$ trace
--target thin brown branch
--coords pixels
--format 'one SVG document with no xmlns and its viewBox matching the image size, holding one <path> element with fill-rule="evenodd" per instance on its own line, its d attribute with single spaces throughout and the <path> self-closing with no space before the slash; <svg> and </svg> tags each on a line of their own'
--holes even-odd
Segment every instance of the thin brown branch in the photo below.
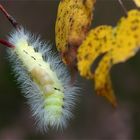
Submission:
<svg viewBox="0 0 140 140">
<path fill-rule="evenodd" d="M 16 20 L 8 13 L 4 7 L 0 4 L 0 9 L 4 14 L 6 17 L 10 22 L 13 26 L 14 28 L 19 29 L 20 27 L 20 26 Z"/>
<path fill-rule="evenodd" d="M 2 39 L 0 39 L 0 43 L 4 45 L 9 48 L 15 48 L 15 46 L 7 41 Z"/>
</svg>

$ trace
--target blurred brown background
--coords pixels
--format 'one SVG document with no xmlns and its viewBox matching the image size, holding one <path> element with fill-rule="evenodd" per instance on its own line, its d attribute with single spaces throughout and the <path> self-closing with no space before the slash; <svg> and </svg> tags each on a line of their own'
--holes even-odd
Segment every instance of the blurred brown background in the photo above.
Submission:
<svg viewBox="0 0 140 140">
<path fill-rule="evenodd" d="M 4 46 L 1 45 L 0 48 L 0 140 L 129 140 L 140 139 L 140 70 L 140 53 L 125 63 L 120 64 L 113 67 L 111 71 L 112 80 L 114 88 L 118 101 L 119 105 L 117 109 L 113 109 L 112 107 L 104 98 L 96 96 L 94 90 L 92 81 L 88 81 L 78 76 L 79 83 L 82 84 L 83 89 L 81 93 L 80 103 L 78 104 L 75 113 L 74 111 L 75 117 L 70 123 L 67 129 L 66 128 L 63 132 L 49 131 L 45 135 L 37 131 L 34 125 L 34 120 L 31 116 L 30 110 L 27 104 L 26 105 L 26 100 L 21 93 L 19 88 L 16 83 L 16 81 L 11 71 L 10 65 L 7 60 L 6 52 Z M 43 40 L 49 40 L 55 44 L 54 37 L 54 31 L 57 8 L 59 0 L 16 0 L 18 1 L 10 0 L 0 0 L 0 2 L 16 20 L 20 23 L 27 29 L 34 33 L 41 34 Z M 96 7 L 94 15 L 93 27 L 103 24 L 110 24 L 114 26 L 120 17 L 124 15 L 124 12 L 119 4 L 117 0 L 97 0 Z M 2 13 L 0 13 L 0 38 L 5 38 L 12 29 L 13 28 Z M 128 10 L 134 8 L 135 6 L 131 0 L 124 0 L 124 5 Z"/>
</svg>

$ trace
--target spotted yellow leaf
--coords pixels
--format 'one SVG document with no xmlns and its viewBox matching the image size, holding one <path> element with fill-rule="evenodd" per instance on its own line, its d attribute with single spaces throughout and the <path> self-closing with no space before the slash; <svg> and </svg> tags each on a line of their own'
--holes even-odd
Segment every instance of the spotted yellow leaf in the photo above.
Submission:
<svg viewBox="0 0 140 140">
<path fill-rule="evenodd" d="M 91 78 L 93 77 L 93 73 L 91 71 L 91 66 L 92 64 L 98 56 L 110 50 L 112 46 L 109 44 L 111 44 L 113 31 L 111 26 L 102 25 L 90 31 L 78 50 L 78 68 L 81 76 L 85 77 L 90 79 Z"/>
<path fill-rule="evenodd" d="M 95 0 L 61 0 L 59 4 L 57 16 L 55 29 L 56 37 L 56 46 L 58 50 L 60 52 L 64 62 L 67 64 L 73 65 L 71 64 L 73 63 L 76 63 L 76 57 L 77 49 L 82 42 L 85 38 L 91 24 L 91 22 L 93 15 L 93 11 Z M 74 65 L 76 64 L 72 64 Z"/>
<path fill-rule="evenodd" d="M 128 16 L 126 17 L 122 17 L 118 23 L 116 27 L 106 26 L 100 26 L 94 29 L 89 33 L 87 37 L 83 42 L 79 49 L 78 50 L 78 56 L 77 54 L 78 62 L 78 68 L 80 72 L 81 76 L 83 76 L 87 78 L 94 78 L 95 82 L 95 88 L 98 94 L 104 96 L 115 106 L 116 104 L 116 100 L 113 92 L 109 74 L 110 68 L 111 70 L 112 65 L 122 62 L 124 62 L 136 54 L 136 53 L 139 49 L 140 45 L 140 11 L 138 10 L 132 10 L 128 12 Z M 103 57 L 94 73 L 91 72 L 91 67 L 95 60 L 101 53 L 105 53 L 104 57 Z M 103 35 L 102 37 L 100 36 Z"/>
<path fill-rule="evenodd" d="M 95 72 L 95 78 L 94 76 L 95 82 L 95 88 L 97 95 L 103 96 L 107 98 L 114 107 L 118 106 L 117 105 L 116 96 L 115 98 L 114 92 L 112 88 L 112 85 L 109 73 L 109 71 L 111 67 L 111 60 L 109 56 L 107 54 L 100 63 Z"/>
</svg>

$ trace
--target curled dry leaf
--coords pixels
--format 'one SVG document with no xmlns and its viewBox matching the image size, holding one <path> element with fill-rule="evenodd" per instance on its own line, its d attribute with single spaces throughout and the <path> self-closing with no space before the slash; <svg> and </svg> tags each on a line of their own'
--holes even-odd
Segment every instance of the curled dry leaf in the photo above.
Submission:
<svg viewBox="0 0 140 140">
<path fill-rule="evenodd" d="M 56 46 L 61 55 L 63 60 L 65 64 L 70 65 L 74 67 L 76 66 L 76 60 L 77 50 L 80 45 L 85 38 L 91 24 L 92 19 L 93 15 L 93 11 L 95 0 L 61 0 L 59 5 L 58 10 L 56 24 L 55 28 L 56 38 Z"/>
<path fill-rule="evenodd" d="M 132 10 L 128 12 L 128 16 L 126 18 L 124 17 L 121 18 L 116 27 L 106 26 L 100 26 L 94 29 L 90 32 L 89 33 L 78 50 L 78 56 L 77 54 L 78 62 L 78 68 L 80 72 L 81 76 L 83 76 L 87 78 L 90 78 L 95 80 L 95 88 L 98 94 L 104 96 L 115 106 L 117 105 L 116 100 L 113 92 L 109 74 L 111 67 L 115 64 L 122 62 L 124 62 L 136 54 L 136 53 L 139 49 L 140 43 L 140 11 L 138 10 Z M 100 61 L 98 66 L 94 73 L 91 72 L 91 67 L 95 60 L 101 53 L 105 53 L 102 60 Z"/>
</svg>

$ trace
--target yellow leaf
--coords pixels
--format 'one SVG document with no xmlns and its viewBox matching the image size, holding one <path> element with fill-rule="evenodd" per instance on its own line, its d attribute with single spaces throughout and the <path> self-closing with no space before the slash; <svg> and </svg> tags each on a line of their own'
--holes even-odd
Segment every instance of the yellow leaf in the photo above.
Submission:
<svg viewBox="0 0 140 140">
<path fill-rule="evenodd" d="M 82 42 L 85 38 L 91 24 L 92 17 L 93 15 L 93 11 L 95 0 L 61 0 L 59 5 L 58 10 L 56 24 L 55 28 L 56 40 L 56 46 L 58 50 L 60 52 L 64 62 L 67 64 L 68 64 L 77 63 L 75 62 L 74 62 L 76 58 L 77 49 Z"/>
<path fill-rule="evenodd" d="M 88 78 L 93 78 L 93 75 L 91 71 L 91 66 L 92 64 L 98 56 L 110 50 L 112 46 L 111 44 L 113 31 L 111 26 L 102 25 L 90 31 L 86 38 L 81 45 L 78 50 L 78 56 L 77 54 L 78 64 L 78 68 L 81 76 Z"/>
<path fill-rule="evenodd" d="M 99 65 L 96 70 L 95 73 L 94 80 L 95 78 L 95 89 L 98 95 L 106 97 L 111 104 L 115 107 L 117 106 L 117 102 L 115 97 L 114 92 L 112 88 L 112 84 L 111 82 L 109 73 L 110 69 L 113 64 L 112 63 L 111 55 L 109 54 L 107 55 L 105 55 L 101 62 L 100 61 Z"/>
<path fill-rule="evenodd" d="M 140 45 L 140 11 L 136 10 L 132 10 L 128 12 L 128 17 L 126 18 L 122 18 L 118 24 L 115 29 L 116 34 L 115 39 L 115 43 L 113 47 L 112 48 L 111 52 L 113 64 L 115 64 L 126 61 L 128 59 L 136 54 L 139 49 Z"/>
<path fill-rule="evenodd" d="M 137 7 L 140 7 L 140 0 L 133 0 Z"/>
<path fill-rule="evenodd" d="M 140 45 L 140 12 L 137 10 L 132 10 L 128 12 L 128 16 L 126 18 L 122 17 L 120 21 L 118 23 L 116 27 L 112 28 L 109 26 L 100 26 L 94 29 L 89 33 L 87 37 L 83 43 L 79 48 L 77 57 L 78 59 L 78 68 L 80 72 L 81 76 L 83 76 L 87 78 L 94 78 L 95 82 L 95 88 L 98 94 L 104 96 L 115 106 L 116 104 L 116 100 L 113 92 L 109 74 L 110 68 L 111 70 L 112 65 L 122 62 L 124 62 L 136 54 L 136 53 L 139 49 Z M 99 55 L 105 52 L 107 52 L 106 53 L 103 58 L 100 62 L 97 68 L 93 74 L 91 71 L 91 66 Z M 90 46 L 90 48 L 88 44 L 92 44 Z M 103 38 L 100 36 L 103 35 Z M 87 56 L 89 57 L 84 57 Z M 89 61 L 88 63 L 86 62 Z"/>
</svg>

